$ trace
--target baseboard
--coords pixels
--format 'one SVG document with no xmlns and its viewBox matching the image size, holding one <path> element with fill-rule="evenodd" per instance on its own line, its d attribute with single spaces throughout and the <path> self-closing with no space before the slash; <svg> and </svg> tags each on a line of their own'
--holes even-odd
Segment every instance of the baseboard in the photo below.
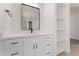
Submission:
<svg viewBox="0 0 79 59">
<path fill-rule="evenodd" d="M 78 38 L 69 38 L 72 40 L 79 40 Z"/>
</svg>

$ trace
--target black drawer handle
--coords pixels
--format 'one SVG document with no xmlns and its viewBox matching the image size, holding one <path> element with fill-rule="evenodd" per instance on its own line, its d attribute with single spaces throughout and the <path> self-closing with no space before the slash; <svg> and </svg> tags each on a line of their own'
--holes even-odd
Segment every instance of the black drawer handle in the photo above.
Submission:
<svg viewBox="0 0 79 59">
<path fill-rule="evenodd" d="M 10 44 L 14 45 L 12 44 L 18 44 L 18 42 L 15 42 Z"/>
<path fill-rule="evenodd" d="M 47 55 L 51 54 L 49 53 L 51 52 L 47 52 Z"/>
<path fill-rule="evenodd" d="M 36 48 L 38 48 L 38 45 L 36 43 Z"/>
<path fill-rule="evenodd" d="M 18 54 L 18 52 L 17 52 L 13 54 L 10 55 L 13 56 Z"/>
<path fill-rule="evenodd" d="M 47 44 L 47 46 L 50 46 L 50 44 Z"/>
<path fill-rule="evenodd" d="M 50 37 L 47 37 L 47 39 L 50 39 Z"/>
<path fill-rule="evenodd" d="M 33 51 L 35 49 L 35 45 L 33 45 Z"/>
</svg>

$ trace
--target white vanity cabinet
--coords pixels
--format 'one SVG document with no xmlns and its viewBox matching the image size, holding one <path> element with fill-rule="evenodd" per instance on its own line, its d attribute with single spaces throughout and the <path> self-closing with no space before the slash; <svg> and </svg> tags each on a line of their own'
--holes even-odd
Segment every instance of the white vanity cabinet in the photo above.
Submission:
<svg viewBox="0 0 79 59">
<path fill-rule="evenodd" d="M 54 53 L 55 49 L 54 49 L 56 45 L 55 46 L 55 42 L 53 38 L 53 35 L 36 35 L 34 36 L 28 36 L 20 38 L 21 37 L 15 38 L 9 38 L 4 40 L 0 40 L 0 56 L 52 56 L 56 53 Z"/>
<path fill-rule="evenodd" d="M 22 56 L 22 39 L 17 39 L 13 38 L 15 39 L 2 40 L 0 42 L 0 57 L 1 55 L 4 56 Z"/>
<path fill-rule="evenodd" d="M 6 41 L 7 49 L 7 55 L 12 56 L 22 56 L 22 39 L 18 39 L 14 38 L 15 39 L 9 40 Z"/>
<path fill-rule="evenodd" d="M 43 46 L 44 42 L 29 42 L 29 44 L 23 45 L 23 55 L 26 56 L 44 56 L 45 54 L 45 50 L 44 46 L 45 48 L 44 44 Z"/>
<path fill-rule="evenodd" d="M 31 56 L 35 55 L 34 45 L 33 42 L 29 43 L 31 42 L 27 43 L 29 44 L 23 45 L 23 55 L 26 56 L 26 55 L 28 56 L 32 55 Z"/>
<path fill-rule="evenodd" d="M 29 40 L 25 39 L 26 41 L 23 42 L 26 42 L 26 44 L 23 45 L 23 55 L 26 56 L 41 56 L 45 55 L 45 47 L 44 43 L 45 45 L 44 41 L 39 41 L 37 42 L 36 40 L 32 41 L 28 41 Z M 30 40 L 31 40 L 31 39 L 30 38 Z M 27 42 L 28 42 L 29 43 L 27 43 Z"/>
<path fill-rule="evenodd" d="M 26 56 L 47 56 L 45 55 L 49 56 L 54 55 L 53 51 L 55 50 L 53 50 L 54 46 L 53 47 L 54 43 L 51 41 L 53 40 L 52 36 L 46 35 L 48 36 L 45 35 L 43 36 L 35 36 L 37 37 L 33 36 L 35 37 L 30 37 L 23 40 L 23 55 Z"/>
</svg>

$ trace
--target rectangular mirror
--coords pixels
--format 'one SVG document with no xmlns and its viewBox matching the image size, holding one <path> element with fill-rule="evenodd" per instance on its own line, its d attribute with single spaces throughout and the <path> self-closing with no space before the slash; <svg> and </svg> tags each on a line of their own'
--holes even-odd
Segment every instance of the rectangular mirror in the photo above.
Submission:
<svg viewBox="0 0 79 59">
<path fill-rule="evenodd" d="M 24 4 L 21 4 L 21 28 L 23 31 L 30 30 L 32 28 L 34 30 L 39 30 L 40 28 L 40 9 L 39 8 L 28 5 Z"/>
</svg>

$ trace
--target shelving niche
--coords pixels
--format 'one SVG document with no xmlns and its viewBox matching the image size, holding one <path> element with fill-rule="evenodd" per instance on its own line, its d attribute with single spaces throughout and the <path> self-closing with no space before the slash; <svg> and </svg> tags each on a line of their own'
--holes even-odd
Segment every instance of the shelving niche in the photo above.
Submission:
<svg viewBox="0 0 79 59">
<path fill-rule="evenodd" d="M 65 28 L 67 28 L 66 24 L 68 23 L 66 23 L 67 19 L 66 13 L 67 15 L 66 11 L 67 12 L 66 8 L 67 10 L 68 5 L 64 3 L 58 3 L 57 6 L 57 54 L 61 53 L 61 52 L 65 51 L 66 47 L 67 49 L 66 45 L 67 43 L 66 39 L 67 35 L 66 32 L 67 34 L 67 29 Z"/>
</svg>

